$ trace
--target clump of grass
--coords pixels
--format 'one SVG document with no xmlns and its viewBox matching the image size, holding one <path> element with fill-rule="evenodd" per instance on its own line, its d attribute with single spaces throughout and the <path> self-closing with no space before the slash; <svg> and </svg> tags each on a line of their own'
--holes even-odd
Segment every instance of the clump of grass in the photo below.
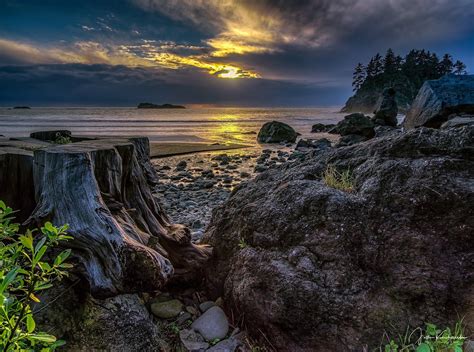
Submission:
<svg viewBox="0 0 474 352">
<path fill-rule="evenodd" d="M 323 179 L 327 186 L 347 192 L 353 192 L 355 187 L 354 186 L 354 178 L 352 173 L 350 169 L 339 172 L 336 167 L 332 165 L 328 165 L 323 175 Z"/>
<path fill-rule="evenodd" d="M 52 142 L 55 144 L 59 144 L 63 145 L 64 144 L 68 144 L 72 142 L 70 137 L 69 136 L 65 136 L 58 132 L 55 137 L 55 138 Z"/>
<path fill-rule="evenodd" d="M 247 247 L 248 245 L 245 240 L 244 238 L 240 238 L 238 246 L 241 249 L 243 249 Z"/>
<path fill-rule="evenodd" d="M 464 331 L 462 320 L 456 321 L 456 323 L 454 328 L 439 329 L 436 325 L 430 323 L 426 323 L 425 329 L 418 327 L 411 331 L 408 328 L 404 336 L 399 336 L 398 339 L 392 339 L 386 335 L 388 343 L 379 348 L 379 352 L 454 352 L 463 352 L 462 348 L 465 340 Z"/>
</svg>

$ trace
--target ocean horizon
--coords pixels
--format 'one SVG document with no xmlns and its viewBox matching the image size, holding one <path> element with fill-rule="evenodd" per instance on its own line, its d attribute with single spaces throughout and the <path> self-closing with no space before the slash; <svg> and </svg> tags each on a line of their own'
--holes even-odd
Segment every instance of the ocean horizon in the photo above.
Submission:
<svg viewBox="0 0 474 352">
<path fill-rule="evenodd" d="M 341 107 L 301 108 L 270 108 L 224 107 L 176 109 L 139 109 L 131 107 L 35 107 L 31 109 L 22 109 L 0 108 L 0 134 L 9 137 L 27 137 L 31 132 L 43 130 L 65 129 L 70 130 L 76 135 L 119 136 L 142 135 L 149 137 L 151 141 L 164 142 L 242 143 L 247 144 L 256 144 L 256 135 L 262 125 L 266 122 L 275 120 L 289 124 L 304 136 L 309 136 L 313 123 L 333 123 L 342 119 L 345 114 L 339 112 Z"/>
</svg>

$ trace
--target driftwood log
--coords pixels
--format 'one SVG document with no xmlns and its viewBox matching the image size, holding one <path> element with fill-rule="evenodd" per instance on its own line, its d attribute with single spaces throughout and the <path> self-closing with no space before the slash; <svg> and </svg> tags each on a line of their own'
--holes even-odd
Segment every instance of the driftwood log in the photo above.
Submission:
<svg viewBox="0 0 474 352">
<path fill-rule="evenodd" d="M 152 192 L 152 187 L 158 180 L 149 159 L 149 144 L 147 138 L 108 138 L 82 141 L 63 145 L 39 144 L 27 150 L 11 146 L 7 143 L 0 143 L 0 178 L 1 184 L 0 197 L 16 207 L 22 203 L 29 204 L 28 211 L 32 212 L 24 224 L 37 227 L 48 220 L 57 225 L 70 224 L 69 234 L 75 239 L 67 244 L 72 248 L 78 263 L 75 268 L 86 280 L 93 295 L 97 297 L 113 296 L 119 293 L 151 291 L 159 289 L 172 278 L 188 278 L 200 268 L 210 254 L 210 248 L 192 244 L 189 229 L 179 224 L 172 224 Z M 34 200 L 32 194 L 24 194 L 24 190 L 31 191 L 34 184 Z M 5 187 L 9 183 L 15 187 Z M 12 144 L 25 143 L 19 141 Z"/>
</svg>

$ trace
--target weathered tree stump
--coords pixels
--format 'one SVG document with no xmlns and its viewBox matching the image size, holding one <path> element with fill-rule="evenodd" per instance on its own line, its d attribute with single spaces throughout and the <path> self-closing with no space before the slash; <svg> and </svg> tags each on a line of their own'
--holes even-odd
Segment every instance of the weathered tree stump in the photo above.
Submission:
<svg viewBox="0 0 474 352">
<path fill-rule="evenodd" d="M 77 258 L 76 270 L 87 280 L 92 294 L 97 297 L 105 297 L 123 293 L 159 290 L 171 277 L 190 277 L 210 255 L 210 248 L 192 244 L 189 229 L 181 225 L 172 224 L 152 193 L 151 186 L 158 180 L 149 159 L 149 146 L 147 138 L 112 138 L 85 141 L 62 145 L 51 145 L 35 150 L 30 160 L 32 164 L 30 181 L 34 184 L 36 206 L 26 224 L 38 226 L 48 220 L 57 225 L 70 224 L 69 234 L 75 239 L 68 243 Z M 23 193 L 19 187 L 6 192 L 21 199 Z M 13 159 L 24 160 L 20 150 Z M 1 166 L 0 177 L 4 174 L 4 162 Z M 23 166 L 24 172 L 30 172 L 27 167 Z M 29 184 L 27 178 L 21 183 Z"/>
</svg>

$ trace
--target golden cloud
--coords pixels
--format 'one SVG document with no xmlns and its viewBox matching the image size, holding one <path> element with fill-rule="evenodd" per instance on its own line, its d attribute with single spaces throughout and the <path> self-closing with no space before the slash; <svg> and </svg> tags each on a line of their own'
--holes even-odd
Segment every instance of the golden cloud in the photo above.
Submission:
<svg viewBox="0 0 474 352">
<path fill-rule="evenodd" d="M 205 70 L 210 74 L 222 78 L 259 78 L 258 73 L 244 69 L 233 64 L 215 62 L 206 55 L 185 56 L 165 51 L 172 49 L 203 49 L 199 47 L 175 45 L 168 42 L 155 44 L 151 42 L 137 45 L 113 45 L 105 46 L 99 43 L 91 41 L 78 41 L 67 47 L 55 48 L 43 47 L 4 39 L 0 39 L 0 51 L 8 57 L 15 58 L 17 62 L 44 64 L 61 63 L 99 64 L 120 65 L 135 67 L 141 66 L 150 67 L 162 67 L 170 69 L 178 69 L 188 67 L 193 67 Z"/>
</svg>

